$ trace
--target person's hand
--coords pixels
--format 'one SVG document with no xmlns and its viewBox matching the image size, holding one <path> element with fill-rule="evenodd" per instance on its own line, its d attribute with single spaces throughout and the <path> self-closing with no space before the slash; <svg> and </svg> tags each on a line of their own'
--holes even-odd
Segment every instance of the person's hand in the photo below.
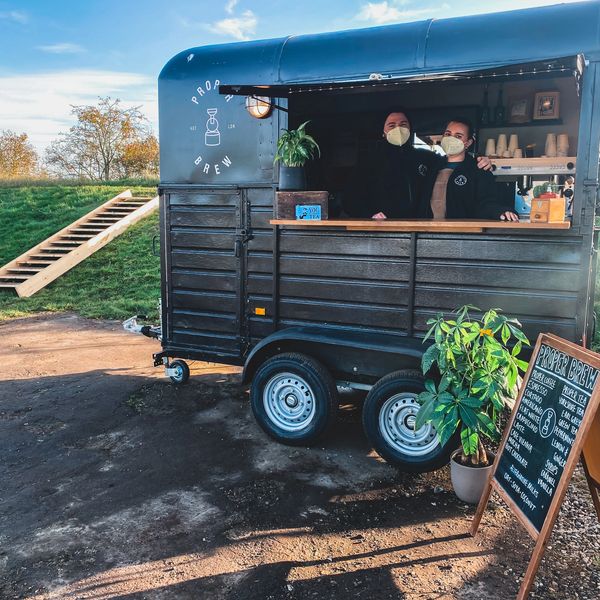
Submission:
<svg viewBox="0 0 600 600">
<path fill-rule="evenodd" d="M 387 217 L 383 212 L 379 212 L 375 214 L 370 218 L 377 220 L 380 220 L 387 219 Z"/>
<path fill-rule="evenodd" d="M 489 157 L 485 156 L 481 156 L 477 157 L 477 167 L 486 171 L 490 171 L 492 167 L 492 163 Z"/>
<path fill-rule="evenodd" d="M 510 221 L 519 222 L 519 219 L 518 215 L 513 212 L 510 211 L 506 211 L 500 215 L 500 220 L 505 220 Z"/>
</svg>

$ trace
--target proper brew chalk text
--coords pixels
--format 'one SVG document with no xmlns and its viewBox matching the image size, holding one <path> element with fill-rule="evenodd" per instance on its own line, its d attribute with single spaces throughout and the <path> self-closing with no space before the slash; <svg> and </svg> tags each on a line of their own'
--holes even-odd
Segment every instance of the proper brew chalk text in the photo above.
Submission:
<svg viewBox="0 0 600 600">
<path fill-rule="evenodd" d="M 600 371 L 582 361 L 546 344 L 542 344 L 533 364 L 516 413 L 495 473 L 494 478 L 539 533 L 544 522 L 584 416 Z"/>
</svg>

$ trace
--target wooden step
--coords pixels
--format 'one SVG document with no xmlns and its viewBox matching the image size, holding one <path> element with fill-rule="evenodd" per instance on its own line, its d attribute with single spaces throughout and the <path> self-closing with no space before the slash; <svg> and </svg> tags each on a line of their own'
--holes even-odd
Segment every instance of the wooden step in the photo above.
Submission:
<svg viewBox="0 0 600 600">
<path fill-rule="evenodd" d="M 13 289 L 19 284 L 15 283 L 14 284 L 8 283 L 4 283 L 0 282 L 0 288 L 13 288 Z"/>
<path fill-rule="evenodd" d="M 20 282 L 25 281 L 29 278 L 26 276 L 18 276 L 20 275 L 14 276 L 4 275 L 0 275 L 0 281 L 4 281 L 5 282 L 9 281 L 13 281 Z"/>
<path fill-rule="evenodd" d="M 7 269 L 8 274 L 9 273 L 36 273 L 43 269 L 44 267 L 16 267 Z"/>
<path fill-rule="evenodd" d="M 83 234 L 76 233 L 72 234 L 65 235 L 63 239 L 71 241 L 72 240 L 82 239 L 86 240 L 95 237 L 94 233 Z"/>
<path fill-rule="evenodd" d="M 45 253 L 39 255 L 35 255 L 35 256 L 46 257 L 50 257 L 61 258 L 66 254 L 62 253 L 58 254 L 59 253 L 53 253 L 60 249 L 54 248 L 48 248 L 48 249 L 40 249 L 40 252 L 44 252 Z"/>
<path fill-rule="evenodd" d="M 85 228 L 80 228 L 80 227 L 75 229 L 69 230 L 69 233 L 99 233 L 105 230 L 104 229 L 87 227 Z"/>
<path fill-rule="evenodd" d="M 50 242 L 50 244 L 53 248 L 57 246 L 67 246 L 80 245 L 81 242 L 78 242 L 66 239 L 62 237 L 57 240 L 52 242 Z"/>
<path fill-rule="evenodd" d="M 50 265 L 55 261 L 47 260 L 31 260 L 23 262 L 16 263 L 21 266 L 36 265 L 46 266 Z"/>
</svg>

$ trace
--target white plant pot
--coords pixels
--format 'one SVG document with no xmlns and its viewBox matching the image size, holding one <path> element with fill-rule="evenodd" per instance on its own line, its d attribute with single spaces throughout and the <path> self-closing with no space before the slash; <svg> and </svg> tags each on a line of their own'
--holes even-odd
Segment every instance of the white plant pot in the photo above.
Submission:
<svg viewBox="0 0 600 600">
<path fill-rule="evenodd" d="M 491 460 L 489 466 L 481 467 L 466 466 L 461 464 L 455 459 L 462 449 L 459 449 L 452 453 L 450 462 L 451 468 L 451 479 L 454 490 L 459 499 L 468 504 L 478 504 L 486 485 L 490 473 L 492 469 L 495 456 L 492 452 L 488 452 L 488 458 Z"/>
</svg>

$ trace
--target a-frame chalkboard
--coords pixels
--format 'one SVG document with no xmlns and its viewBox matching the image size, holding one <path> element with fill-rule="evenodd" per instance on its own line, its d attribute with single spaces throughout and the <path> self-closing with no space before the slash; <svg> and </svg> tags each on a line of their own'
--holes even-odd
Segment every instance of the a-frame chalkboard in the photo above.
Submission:
<svg viewBox="0 0 600 600">
<path fill-rule="evenodd" d="M 538 339 L 509 423 L 506 429 L 485 490 L 478 507 L 470 532 L 475 536 L 492 491 L 496 491 L 509 506 L 536 542 L 535 548 L 517 598 L 523 600 L 527 597 L 573 472 L 594 421 L 600 401 L 600 356 L 570 342 L 549 334 L 541 334 Z M 594 500 L 596 509 L 600 509 L 595 496 Z M 592 481 L 587 473 L 592 490 Z"/>
</svg>

